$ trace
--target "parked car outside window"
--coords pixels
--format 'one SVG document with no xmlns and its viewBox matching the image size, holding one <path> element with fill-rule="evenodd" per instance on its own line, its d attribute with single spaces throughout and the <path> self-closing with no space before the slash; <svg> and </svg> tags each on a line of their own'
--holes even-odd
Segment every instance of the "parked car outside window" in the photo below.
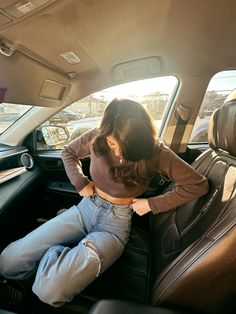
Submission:
<svg viewBox="0 0 236 314">
<path fill-rule="evenodd" d="M 73 112 L 72 110 L 68 109 L 63 109 L 63 110 L 59 112 L 53 116 L 49 119 L 50 124 L 60 124 L 67 123 L 71 121 L 76 121 L 84 117 L 84 115 L 79 113 Z"/>
</svg>

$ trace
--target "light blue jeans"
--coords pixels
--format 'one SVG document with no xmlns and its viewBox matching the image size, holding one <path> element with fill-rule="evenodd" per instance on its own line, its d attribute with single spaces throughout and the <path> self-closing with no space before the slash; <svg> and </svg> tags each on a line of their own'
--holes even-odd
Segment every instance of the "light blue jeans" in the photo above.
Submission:
<svg viewBox="0 0 236 314">
<path fill-rule="evenodd" d="M 32 291 L 44 302 L 56 307 L 60 306 L 67 302 L 71 301 L 74 296 L 78 294 L 98 276 L 119 258 L 123 251 L 129 236 L 131 222 L 132 210 L 130 205 L 115 205 L 101 198 L 96 193 L 91 197 L 84 197 L 78 205 L 71 208 L 47 222 L 31 232 L 23 238 L 14 242 L 7 246 L 0 256 L 0 274 L 6 278 L 17 280 L 26 280 L 35 275 Z"/>
</svg>

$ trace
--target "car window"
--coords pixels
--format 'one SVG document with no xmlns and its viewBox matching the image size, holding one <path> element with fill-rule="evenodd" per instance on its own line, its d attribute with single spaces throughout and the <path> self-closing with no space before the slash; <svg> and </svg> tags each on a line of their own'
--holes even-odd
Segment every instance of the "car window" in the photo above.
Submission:
<svg viewBox="0 0 236 314">
<path fill-rule="evenodd" d="M 214 110 L 222 106 L 226 98 L 236 87 L 236 70 L 232 70 L 230 71 L 226 71 L 220 72 L 213 77 L 210 82 L 207 89 L 205 96 L 201 105 L 200 110 L 193 129 L 191 134 L 190 143 L 206 143 L 208 140 L 208 126 L 210 117 Z"/>
<path fill-rule="evenodd" d="M 158 130 L 162 123 L 163 117 L 169 102 L 177 88 L 178 81 L 176 77 L 170 76 L 166 76 L 127 83 L 115 86 L 95 93 L 85 98 L 74 103 L 65 109 L 64 109 L 52 117 L 37 129 L 37 150 L 45 150 L 60 149 L 67 143 L 73 140 L 89 129 L 99 126 L 105 109 L 111 100 L 117 97 L 128 98 L 140 102 L 149 112 L 154 118 Z M 55 141 L 51 140 L 54 136 Z"/>
<path fill-rule="evenodd" d="M 29 110 L 33 106 L 17 104 L 7 103 L 0 103 L 0 134 L 1 134 L 17 120 Z"/>
</svg>

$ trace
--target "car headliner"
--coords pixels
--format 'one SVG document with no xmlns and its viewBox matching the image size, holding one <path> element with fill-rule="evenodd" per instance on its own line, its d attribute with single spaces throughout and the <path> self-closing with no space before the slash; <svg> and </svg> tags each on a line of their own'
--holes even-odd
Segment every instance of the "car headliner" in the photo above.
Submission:
<svg viewBox="0 0 236 314">
<path fill-rule="evenodd" d="M 165 75 L 175 75 L 181 84 L 172 107 L 173 111 L 178 103 L 188 107 L 192 113 L 183 137 L 181 149 L 184 150 L 188 142 L 190 134 L 209 81 L 214 74 L 222 70 L 235 68 L 236 42 L 233 40 L 236 28 L 235 16 L 236 0 L 203 0 L 199 1 L 189 0 L 129 0 L 125 1 L 107 0 L 45 0 L 39 1 L 31 0 L 29 6 L 13 0 L 0 0 L 0 50 L 9 53 L 8 57 L 0 53 L 0 96 L 4 93 L 3 102 L 18 103 L 53 108 L 47 111 L 38 109 L 37 116 L 32 112 L 24 115 L 19 123 L 14 123 L 14 130 L 9 129 L 0 136 L 1 142 L 10 145 L 20 144 L 26 135 L 56 112 L 72 103 L 90 94 L 107 87 L 134 80 Z M 167 144 L 171 142 L 176 126 L 176 116 L 170 113 L 162 132 Z M 70 64 L 60 55 L 67 52 L 72 52 L 82 59 L 80 63 Z M 40 7 L 27 13 L 28 8 L 34 7 L 35 3 L 44 3 Z M 26 13 L 19 17 L 20 10 Z"/>
<path fill-rule="evenodd" d="M 124 76 L 121 81 L 159 75 L 173 74 L 179 77 L 187 76 L 204 77 L 208 78 L 220 70 L 235 67 L 236 45 L 232 35 L 236 29 L 234 14 L 236 7 L 236 2 L 232 0 L 223 1 L 219 0 L 192 1 L 186 0 L 132 0 L 124 1 L 90 0 L 48 1 L 40 8 L 25 15 L 21 18 L 14 18 L 9 10 L 16 1 L 10 0 L 0 1 L 0 18 L 8 19 L 6 23 L 0 26 L 0 37 L 3 45 L 12 48 L 14 52 L 11 57 L 0 56 L 1 75 L 0 80 L 0 87 L 8 89 L 5 100 L 13 102 L 18 101 L 44 106 L 60 106 L 68 92 L 72 99 L 76 100 L 95 90 L 117 83 L 117 78 L 111 75 L 115 65 L 124 64 L 125 71 L 127 61 L 141 59 L 143 63 L 147 57 L 159 57 L 160 68 L 141 67 L 129 77 Z M 45 100 L 41 93 L 45 79 L 54 81 L 61 85 L 64 94 L 58 100 L 52 97 Z M 73 65 L 68 63 L 60 54 L 70 51 L 74 52 L 83 62 Z M 50 85 L 46 88 L 58 88 Z"/>
</svg>

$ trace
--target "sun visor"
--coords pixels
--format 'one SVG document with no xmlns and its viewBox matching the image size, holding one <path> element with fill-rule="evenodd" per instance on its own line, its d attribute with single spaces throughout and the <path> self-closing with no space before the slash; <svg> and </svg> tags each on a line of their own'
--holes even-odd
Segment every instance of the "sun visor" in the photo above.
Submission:
<svg viewBox="0 0 236 314">
<path fill-rule="evenodd" d="M 1 72 L 0 75 L 0 89 L 5 91 L 3 103 L 4 102 L 33 105 L 33 106 L 52 107 L 52 108 L 60 106 L 67 96 L 71 88 L 71 83 L 69 78 L 46 67 L 38 62 L 31 59 L 22 54 L 17 51 L 15 51 L 12 55 L 8 57 L 0 55 Z"/>
</svg>

